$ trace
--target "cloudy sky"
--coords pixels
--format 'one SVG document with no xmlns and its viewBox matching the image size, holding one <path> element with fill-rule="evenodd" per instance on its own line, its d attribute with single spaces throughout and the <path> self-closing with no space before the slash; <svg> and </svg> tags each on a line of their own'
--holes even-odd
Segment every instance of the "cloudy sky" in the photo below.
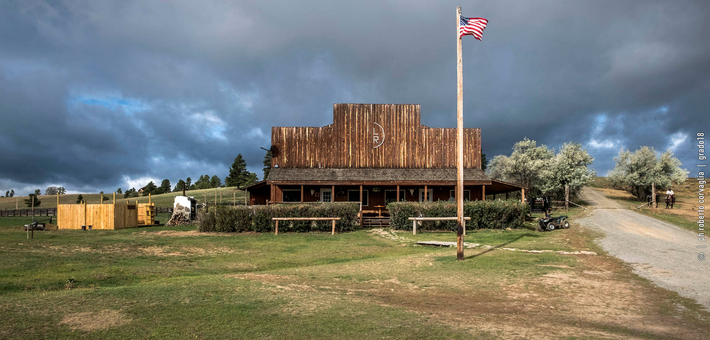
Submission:
<svg viewBox="0 0 710 340">
<path fill-rule="evenodd" d="M 263 147 L 269 147 L 271 126 L 320 126 L 332 123 L 332 103 L 421 103 L 423 124 L 434 127 L 454 127 L 456 102 L 456 5 L 462 6 L 464 16 L 488 18 L 489 23 L 482 42 L 466 36 L 463 43 L 465 127 L 482 127 L 483 151 L 488 157 L 509 152 L 513 143 L 527 137 L 556 148 L 568 140 L 582 143 L 596 159 L 593 166 L 601 176 L 613 167 L 613 158 L 621 147 L 633 149 L 645 144 L 660 150 L 672 149 L 688 169 L 694 168 L 694 136 L 697 131 L 709 132 L 710 84 L 710 2 L 706 1 L 361 1 L 0 1 L 0 192 L 12 189 L 25 196 L 31 189 L 63 184 L 72 193 L 142 186 L 150 180 L 197 178 L 202 174 L 225 176 L 236 154 L 243 153 L 251 170 L 262 176 Z"/>
</svg>

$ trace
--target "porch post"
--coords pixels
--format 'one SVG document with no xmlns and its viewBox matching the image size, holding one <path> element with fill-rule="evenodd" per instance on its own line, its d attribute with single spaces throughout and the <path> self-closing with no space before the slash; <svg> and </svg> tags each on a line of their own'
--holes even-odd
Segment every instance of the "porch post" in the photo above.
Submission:
<svg viewBox="0 0 710 340">
<path fill-rule="evenodd" d="M 484 185 L 482 185 L 482 200 L 485 201 L 486 199 L 486 186 Z"/>
<path fill-rule="evenodd" d="M 525 203 L 525 189 L 523 188 L 521 188 L 521 202 L 524 203 Z"/>
<path fill-rule="evenodd" d="M 427 202 L 428 200 L 428 196 L 427 198 L 428 192 L 428 185 L 425 185 L 424 188 L 424 192 L 423 199 L 424 197 L 424 202 Z"/>
<path fill-rule="evenodd" d="M 363 191 L 363 187 L 364 186 L 360 185 L 359 198 L 360 204 L 359 219 L 359 223 L 362 228 L 362 222 L 363 216 L 362 209 Z"/>
<path fill-rule="evenodd" d="M 401 186 L 397 185 L 396 190 L 396 201 L 399 202 L 400 202 L 400 187 Z"/>
<path fill-rule="evenodd" d="M 304 203 L 304 185 L 301 185 L 301 203 Z"/>
<path fill-rule="evenodd" d="M 335 188 L 334 190 L 335 186 L 333 185 L 332 184 L 331 193 L 331 203 L 334 202 L 335 202 Z"/>
</svg>

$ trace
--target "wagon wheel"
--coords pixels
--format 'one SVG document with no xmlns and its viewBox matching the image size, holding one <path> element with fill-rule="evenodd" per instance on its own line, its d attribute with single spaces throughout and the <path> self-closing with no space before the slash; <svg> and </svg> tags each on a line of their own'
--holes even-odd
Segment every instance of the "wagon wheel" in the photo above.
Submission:
<svg viewBox="0 0 710 340">
<path fill-rule="evenodd" d="M 551 222 L 547 224 L 547 231 L 553 231 L 555 228 L 555 226 L 553 222 Z"/>
</svg>

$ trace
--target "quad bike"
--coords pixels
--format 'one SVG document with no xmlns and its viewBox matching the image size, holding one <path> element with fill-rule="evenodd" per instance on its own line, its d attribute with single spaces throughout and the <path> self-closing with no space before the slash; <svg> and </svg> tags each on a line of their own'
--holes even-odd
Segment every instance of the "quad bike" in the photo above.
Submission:
<svg viewBox="0 0 710 340">
<path fill-rule="evenodd" d="M 562 228 L 566 229 L 570 227 L 569 222 L 566 220 L 569 216 L 562 216 L 554 217 L 547 215 L 539 220 L 539 225 L 538 229 L 541 231 L 552 231 L 557 228 Z"/>
</svg>

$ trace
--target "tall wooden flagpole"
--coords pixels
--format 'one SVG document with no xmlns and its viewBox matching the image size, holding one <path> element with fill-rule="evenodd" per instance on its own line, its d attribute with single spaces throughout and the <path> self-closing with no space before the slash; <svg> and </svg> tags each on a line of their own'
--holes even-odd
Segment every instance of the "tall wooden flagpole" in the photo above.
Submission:
<svg viewBox="0 0 710 340">
<path fill-rule="evenodd" d="M 457 260 L 464 260 L 463 239 L 464 212 L 463 205 L 463 197 L 464 189 L 463 182 L 464 178 L 463 159 L 463 83 L 462 60 L 462 41 L 459 33 L 461 16 L 461 7 L 457 7 L 456 17 L 457 56 L 457 180 L 455 193 L 457 205 Z"/>
</svg>

